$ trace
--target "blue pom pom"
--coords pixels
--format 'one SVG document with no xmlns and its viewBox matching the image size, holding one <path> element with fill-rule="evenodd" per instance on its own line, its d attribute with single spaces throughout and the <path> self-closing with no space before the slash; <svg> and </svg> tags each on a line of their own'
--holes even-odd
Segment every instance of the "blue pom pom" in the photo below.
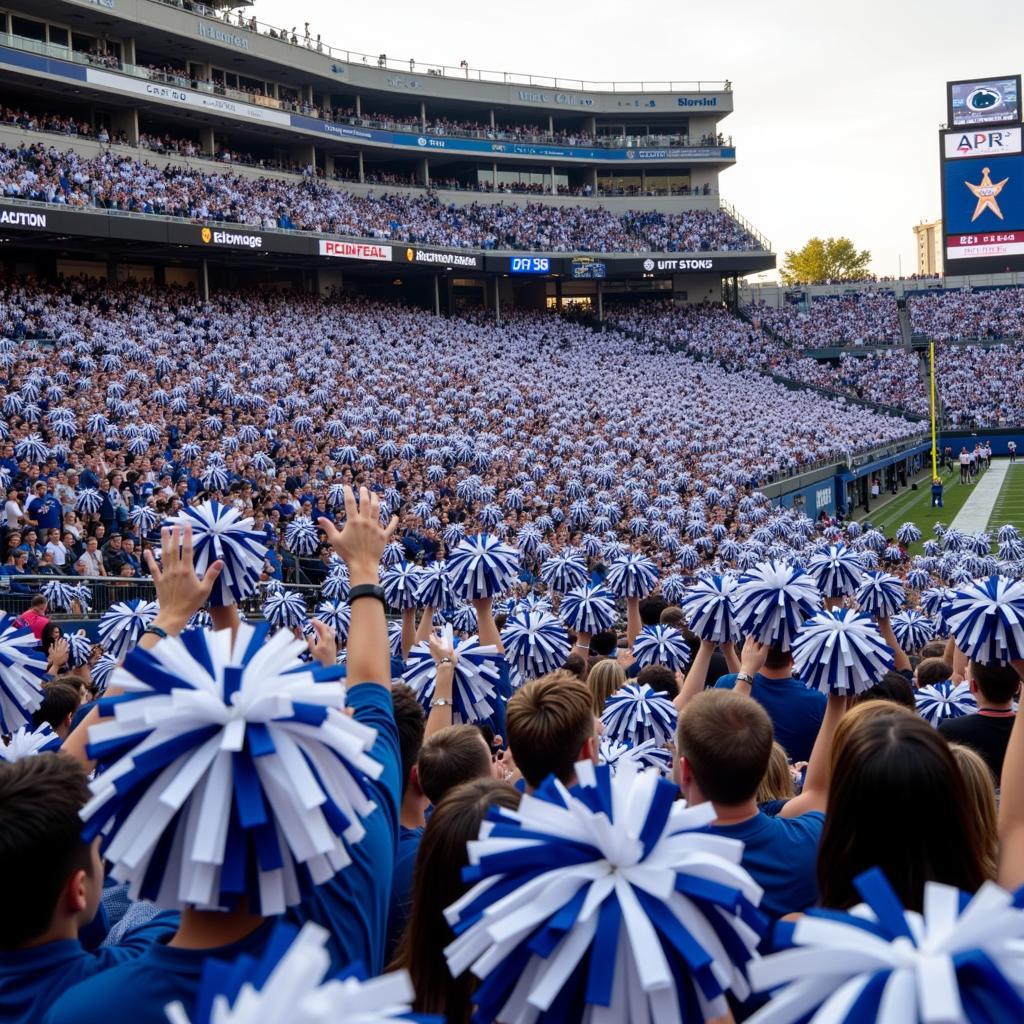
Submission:
<svg viewBox="0 0 1024 1024">
<path fill-rule="evenodd" d="M 509 587 L 519 574 L 519 556 L 516 550 L 503 543 L 495 536 L 485 533 L 464 539 L 449 555 L 446 565 L 455 593 L 463 600 L 469 601 L 496 596 Z"/>
<path fill-rule="evenodd" d="M 56 752 L 61 748 L 62 740 L 52 729 L 49 724 L 44 722 L 34 730 L 24 727 L 17 729 L 10 736 L 5 744 L 0 736 L 0 761 L 12 763 L 25 758 L 49 752 Z"/>
<path fill-rule="evenodd" d="M 690 629 L 702 639 L 723 643 L 737 642 L 743 636 L 733 611 L 732 596 L 736 587 L 736 580 L 729 575 L 702 574 L 694 584 L 688 588 L 678 603 L 685 616 Z"/>
<path fill-rule="evenodd" d="M 652 769 L 667 778 L 671 778 L 673 767 L 673 754 L 666 747 L 657 745 L 652 739 L 636 745 L 626 742 L 614 740 L 602 735 L 599 747 L 599 763 L 610 767 L 613 775 L 627 763 L 640 771 Z"/>
<path fill-rule="evenodd" d="M 909 652 L 916 652 L 935 637 L 935 626 L 929 617 L 914 610 L 908 610 L 893 616 L 891 623 L 896 638 L 902 649 Z"/>
<path fill-rule="evenodd" d="M 339 644 L 344 644 L 347 639 L 350 625 L 350 605 L 345 601 L 332 601 L 328 600 L 315 605 L 314 617 L 333 630 Z"/>
<path fill-rule="evenodd" d="M 57 611 L 64 612 L 70 612 L 77 597 L 77 592 L 74 586 L 59 580 L 54 580 L 44 583 L 40 591 L 45 596 L 50 607 Z"/>
<path fill-rule="evenodd" d="M 609 568 L 606 583 L 615 595 L 622 598 L 642 598 L 648 596 L 656 587 L 658 580 L 657 568 L 652 560 L 637 553 L 630 553 L 614 560 Z"/>
<path fill-rule="evenodd" d="M 262 605 L 262 611 L 264 616 L 274 629 L 289 628 L 302 628 L 308 620 L 305 597 L 298 592 L 286 590 L 282 588 L 268 594 Z"/>
<path fill-rule="evenodd" d="M 977 712 L 977 704 L 968 683 L 953 684 L 950 680 L 918 688 L 915 692 L 917 711 L 920 716 L 936 727 L 946 718 L 959 717 Z"/>
<path fill-rule="evenodd" d="M 896 533 L 896 538 L 902 545 L 909 545 L 920 541 L 922 536 L 920 529 L 912 522 L 904 522 L 898 529 Z"/>
<path fill-rule="evenodd" d="M 970 658 L 982 664 L 1000 664 L 1024 658 L 1024 582 L 995 575 L 983 580 L 977 580 L 960 588 L 950 599 L 945 616 L 946 624 L 956 639 L 959 649 Z"/>
<path fill-rule="evenodd" d="M 545 561 L 541 568 L 540 575 L 543 582 L 555 592 L 563 594 L 586 583 L 588 578 L 586 563 L 579 557 L 571 553 L 562 552 L 555 555 Z"/>
<path fill-rule="evenodd" d="M 678 715 L 674 706 L 669 698 L 645 684 L 628 684 L 607 699 L 601 718 L 606 734 L 611 739 L 637 744 L 651 738 L 660 745 L 673 743 Z"/>
<path fill-rule="evenodd" d="M 551 778 L 513 809 L 493 808 L 477 841 L 469 843 L 465 880 L 476 885 L 445 912 L 456 938 L 444 951 L 452 977 L 471 970 L 481 981 L 474 993 L 477 1022 L 530 1020 L 538 1024 L 597 1021 L 643 1024 L 673 1020 L 697 1021 L 726 1015 L 729 989 L 742 1001 L 749 995 L 744 973 L 764 926 L 755 906 L 762 892 L 740 865 L 742 844 L 705 831 L 715 812 L 707 804 L 687 809 L 672 782 L 624 763 L 613 776 L 609 766 L 577 765 L 578 785 L 569 790 Z M 518 926 L 506 934 L 503 925 L 514 922 Z"/>
<path fill-rule="evenodd" d="M 525 679 L 538 678 L 563 666 L 570 650 L 568 635 L 561 621 L 551 614 L 543 611 L 527 611 L 510 617 L 501 633 L 501 637 L 507 659 L 514 664 Z"/>
<path fill-rule="evenodd" d="M 298 516 L 286 525 L 283 539 L 283 543 L 286 550 L 298 556 L 311 556 L 319 549 L 320 538 L 316 524 L 307 516 Z"/>
<path fill-rule="evenodd" d="M 454 630 L 465 636 L 476 633 L 478 628 L 478 616 L 473 606 L 464 604 L 458 606 L 451 612 L 450 620 Z"/>
<path fill-rule="evenodd" d="M 154 529 L 159 521 L 159 516 L 155 509 L 147 505 L 138 505 L 132 507 L 129 511 L 129 519 L 135 527 L 141 534 L 145 535 Z"/>
<path fill-rule="evenodd" d="M 893 652 L 882 639 L 877 627 L 869 615 L 845 609 L 820 611 L 806 621 L 792 646 L 795 673 L 809 688 L 849 696 L 860 693 L 877 683 L 893 666 Z"/>
<path fill-rule="evenodd" d="M 77 668 L 88 664 L 92 655 L 94 645 L 92 640 L 85 633 L 77 632 L 64 635 L 64 639 L 68 642 L 69 653 L 68 668 Z"/>
<path fill-rule="evenodd" d="M 369 756 L 376 732 L 346 716 L 338 669 L 304 664 L 297 659 L 306 645 L 282 630 L 263 643 L 267 628 L 242 623 L 233 641 L 230 631 L 187 633 L 129 653 L 116 679 L 126 696 L 101 700 L 101 723 L 90 728 L 88 756 L 114 763 L 91 784 L 92 798 L 82 810 L 85 842 L 103 835 L 103 852 L 117 881 L 128 882 L 130 899 L 150 899 L 164 907 L 192 906 L 207 909 L 231 906 L 244 894 L 251 912 L 267 916 L 280 913 L 350 863 L 349 848 L 366 834 L 361 822 L 375 809 L 365 779 L 379 776 L 383 768 Z"/>
<path fill-rule="evenodd" d="M 902 608 L 906 600 L 906 594 L 902 584 L 897 577 L 885 572 L 869 572 L 864 574 L 862 582 L 856 593 L 856 600 L 862 612 L 878 617 L 892 617 Z"/>
<path fill-rule="evenodd" d="M 690 650 L 681 632 L 673 627 L 659 625 L 644 627 L 634 642 L 633 653 L 636 662 L 641 668 L 654 664 L 662 665 L 673 671 L 684 670 L 690 659 Z"/>
<path fill-rule="evenodd" d="M 164 521 L 165 527 L 192 527 L 193 543 L 193 560 L 197 574 L 202 577 L 215 561 L 223 561 L 223 567 L 210 593 L 209 604 L 214 607 L 236 604 L 256 592 L 267 552 L 266 535 L 251 529 L 254 520 L 242 518 L 237 509 L 211 500 L 196 506 L 185 506 L 178 515 Z"/>
<path fill-rule="evenodd" d="M 447 609 L 455 605 L 455 597 L 446 562 L 434 561 L 423 568 L 415 570 L 416 577 L 415 605 L 422 608 Z"/>
<path fill-rule="evenodd" d="M 614 595 L 603 586 L 584 586 L 570 591 L 561 598 L 559 609 L 560 616 L 565 623 L 578 632 L 593 634 L 612 628 L 615 624 L 617 615 Z"/>
<path fill-rule="evenodd" d="M 416 593 L 418 585 L 419 570 L 416 566 L 403 560 L 386 568 L 382 574 L 381 579 L 385 594 L 385 598 L 390 608 L 397 610 L 403 610 L 417 607 L 417 598 Z"/>
<path fill-rule="evenodd" d="M 81 514 L 90 515 L 98 513 L 102 507 L 103 501 L 101 493 L 96 488 L 85 488 L 80 490 L 76 494 L 75 506 L 77 512 Z"/>
<path fill-rule="evenodd" d="M 801 626 L 821 605 L 821 596 L 812 578 L 799 567 L 775 561 L 760 562 L 752 569 L 742 575 L 732 595 L 733 608 L 742 632 L 747 635 L 754 635 L 758 641 L 785 650 L 789 648 Z"/>
<path fill-rule="evenodd" d="M 827 550 L 816 554 L 808 561 L 807 571 L 814 579 L 822 595 L 829 597 L 851 596 L 858 587 L 864 568 L 861 558 L 851 549 L 841 544 L 830 546 Z"/>
<path fill-rule="evenodd" d="M 159 610 L 158 602 L 134 599 L 112 604 L 101 617 L 98 624 L 99 644 L 117 660 L 122 659 L 137 643 L 146 627 L 153 621 Z"/>
</svg>

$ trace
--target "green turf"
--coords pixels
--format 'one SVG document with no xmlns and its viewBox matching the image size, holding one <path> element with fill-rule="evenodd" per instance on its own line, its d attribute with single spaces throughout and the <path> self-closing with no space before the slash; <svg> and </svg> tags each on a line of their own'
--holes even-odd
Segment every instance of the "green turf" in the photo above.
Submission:
<svg viewBox="0 0 1024 1024">
<path fill-rule="evenodd" d="M 931 508 L 931 484 L 929 476 L 919 482 L 917 491 L 907 491 L 877 511 L 862 517 L 869 520 L 888 537 L 894 536 L 898 528 L 905 522 L 914 522 L 922 532 L 922 540 L 909 546 L 908 553 L 912 555 L 923 554 L 923 542 L 934 537 L 933 526 L 939 522 L 950 525 L 971 493 L 974 485 L 962 485 L 959 481 L 959 466 L 952 470 L 940 471 L 944 485 L 944 506 L 940 508 Z"/>
<path fill-rule="evenodd" d="M 1011 524 L 1024 531 L 1024 462 L 1017 462 L 1007 467 L 1007 473 L 1002 487 L 994 505 L 987 529 L 994 534 L 1002 525 Z"/>
</svg>

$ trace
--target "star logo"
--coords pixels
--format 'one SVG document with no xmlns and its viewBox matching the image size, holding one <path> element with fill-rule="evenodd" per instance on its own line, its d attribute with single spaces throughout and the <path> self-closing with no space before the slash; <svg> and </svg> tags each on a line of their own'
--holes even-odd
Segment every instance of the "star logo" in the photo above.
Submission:
<svg viewBox="0 0 1024 1024">
<path fill-rule="evenodd" d="M 212 237 L 212 232 L 208 227 L 204 227 L 201 231 L 201 236 L 203 243 L 207 244 L 211 241 Z"/>
<path fill-rule="evenodd" d="M 975 221 L 986 209 L 990 209 L 999 219 L 1003 219 L 997 198 L 1010 178 L 1005 178 L 997 183 L 993 183 L 990 178 L 990 169 L 985 167 L 979 184 L 975 185 L 965 180 L 965 185 L 978 201 L 971 222 Z"/>
</svg>

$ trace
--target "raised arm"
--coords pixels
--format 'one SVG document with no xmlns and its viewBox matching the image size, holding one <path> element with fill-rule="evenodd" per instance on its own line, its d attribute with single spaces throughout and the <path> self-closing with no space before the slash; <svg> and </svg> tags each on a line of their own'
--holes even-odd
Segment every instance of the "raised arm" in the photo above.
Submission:
<svg viewBox="0 0 1024 1024">
<path fill-rule="evenodd" d="M 1024 720 L 1024 715 L 1018 714 L 1015 718 L 1005 755 L 1000 783 L 1001 795 L 998 818 L 999 851 L 998 884 L 1009 890 L 1014 890 L 1024 884 Z M 1024 681 L 1024 659 L 1012 663 L 1020 678 Z"/>
<path fill-rule="evenodd" d="M 894 658 L 894 667 L 897 672 L 912 671 L 912 665 L 909 657 L 903 650 L 898 641 L 893 630 L 889 616 L 880 616 L 877 620 L 880 634 L 888 646 L 893 650 Z"/>
<path fill-rule="evenodd" d="M 453 690 L 455 670 L 458 660 L 454 647 L 442 634 L 433 631 L 428 638 L 428 645 L 436 667 L 435 688 L 426 722 L 424 739 L 453 724 Z"/>
<path fill-rule="evenodd" d="M 413 638 L 413 645 L 427 641 L 433 630 L 433 619 L 434 609 L 430 606 L 425 606 L 422 610 L 422 614 L 418 626 L 415 631 Z"/>
<path fill-rule="evenodd" d="M 352 589 L 367 585 L 380 588 L 379 563 L 384 549 L 397 527 L 397 518 L 392 517 L 387 527 L 380 525 L 380 503 L 378 495 L 361 486 L 358 507 L 352 489 L 346 485 L 344 494 L 346 515 L 345 526 L 340 532 L 329 519 L 322 518 L 318 521 L 334 551 L 341 556 L 348 566 Z M 347 656 L 348 688 L 367 682 L 391 688 L 390 651 L 383 601 L 369 594 L 351 601 L 351 613 Z"/>
<path fill-rule="evenodd" d="M 711 660 L 716 646 L 713 641 L 701 640 L 700 645 L 687 672 L 683 683 L 672 703 L 678 711 L 682 711 L 694 697 L 704 689 Z"/>
<path fill-rule="evenodd" d="M 492 645 L 496 647 L 499 653 L 504 653 L 504 649 L 500 634 L 493 613 L 493 602 L 491 597 L 476 599 L 472 603 L 477 615 L 477 631 L 481 645 Z"/>
<path fill-rule="evenodd" d="M 409 653 L 416 642 L 416 614 L 414 608 L 408 608 L 402 610 L 402 622 L 401 643 L 402 658 L 405 662 L 409 658 Z"/>
<path fill-rule="evenodd" d="M 636 597 L 631 597 L 626 599 L 627 609 L 627 649 L 632 652 L 634 644 L 642 629 L 642 622 L 639 609 L 640 599 Z"/>
</svg>

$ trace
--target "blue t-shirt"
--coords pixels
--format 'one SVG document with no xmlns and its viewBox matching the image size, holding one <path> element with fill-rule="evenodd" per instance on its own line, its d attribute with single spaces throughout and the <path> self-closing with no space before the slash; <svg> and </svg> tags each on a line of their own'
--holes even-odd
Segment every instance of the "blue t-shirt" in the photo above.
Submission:
<svg viewBox="0 0 1024 1024">
<path fill-rule="evenodd" d="M 390 960 L 396 950 L 408 920 L 412 903 L 413 880 L 417 855 L 424 831 L 424 827 L 410 828 L 401 825 L 399 836 L 389 910 L 387 929 L 387 959 Z"/>
<path fill-rule="evenodd" d="M 70 987 L 138 957 L 154 943 L 169 939 L 178 926 L 178 914 L 160 915 L 127 935 L 121 943 L 92 952 L 87 951 L 78 940 L 62 940 L 0 954 L 0 1019 L 6 1024 L 37 1024 L 58 996 Z"/>
<path fill-rule="evenodd" d="M 764 890 L 761 909 L 771 917 L 778 918 L 790 913 L 803 912 L 818 902 L 816 871 L 817 850 L 824 824 L 824 813 L 812 811 L 794 818 L 771 817 L 762 812 L 752 818 L 738 824 L 709 826 L 709 831 L 716 835 L 742 840 L 745 845 L 741 864 Z"/>
<path fill-rule="evenodd" d="M 369 782 L 369 794 L 378 807 L 364 822 L 367 835 L 349 851 L 353 861 L 331 880 L 319 886 L 288 914 L 299 924 L 311 919 L 329 931 L 333 973 L 358 961 L 365 965 L 372 978 L 383 971 L 387 923 L 398 840 L 402 784 L 401 754 L 390 689 L 370 683 L 353 685 L 348 691 L 346 702 L 356 720 L 377 730 L 377 737 L 370 754 L 384 767 L 380 778 Z"/>
<path fill-rule="evenodd" d="M 186 949 L 168 946 L 171 936 L 151 944 L 135 959 L 90 978 L 68 990 L 65 984 L 60 985 L 63 993 L 43 1019 L 44 1024 L 106 1024 L 119 1019 L 135 1024 L 167 1024 L 165 1005 L 181 1001 L 190 1017 L 194 1016 L 195 1004 L 204 964 L 211 956 L 231 963 L 243 954 L 260 955 L 271 935 L 275 922 L 272 918 L 240 941 L 213 949 Z"/>
<path fill-rule="evenodd" d="M 60 529 L 62 522 L 62 509 L 59 501 L 51 493 L 41 497 L 35 497 L 29 503 L 27 509 L 28 517 L 37 522 L 40 531 L 47 530 L 53 528 Z"/>
<path fill-rule="evenodd" d="M 827 702 L 826 695 L 816 690 L 809 690 L 802 681 L 793 678 L 769 679 L 758 673 L 754 677 L 750 695 L 764 707 L 772 721 L 775 739 L 785 749 L 790 761 L 808 761 L 823 718 Z M 715 688 L 733 689 L 737 675 L 730 673 L 717 680 Z"/>
</svg>

